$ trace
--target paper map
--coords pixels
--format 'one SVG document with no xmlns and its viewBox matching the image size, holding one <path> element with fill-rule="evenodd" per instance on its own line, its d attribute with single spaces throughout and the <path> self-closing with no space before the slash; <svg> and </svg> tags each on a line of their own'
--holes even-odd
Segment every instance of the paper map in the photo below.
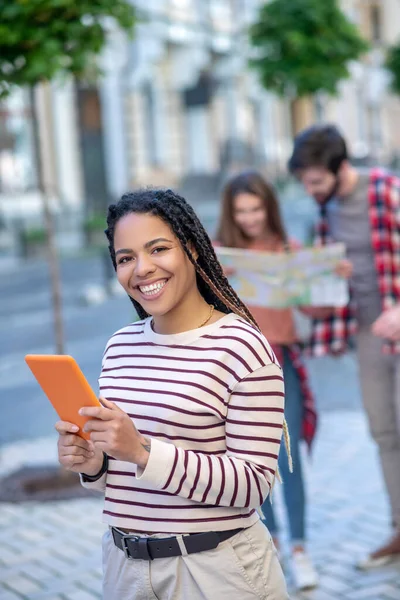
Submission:
<svg viewBox="0 0 400 600">
<path fill-rule="evenodd" d="M 322 247 L 315 247 L 302 249 L 297 251 L 281 253 L 269 253 L 220 247 L 214 248 L 223 267 L 229 269 L 234 269 L 234 273 L 228 275 L 229 281 L 239 296 L 245 303 L 274 308 L 283 308 L 291 306 L 345 306 L 349 300 L 348 284 L 345 280 L 337 276 L 334 272 L 335 267 L 339 261 L 345 258 L 345 246 L 341 244 L 333 244 Z"/>
</svg>

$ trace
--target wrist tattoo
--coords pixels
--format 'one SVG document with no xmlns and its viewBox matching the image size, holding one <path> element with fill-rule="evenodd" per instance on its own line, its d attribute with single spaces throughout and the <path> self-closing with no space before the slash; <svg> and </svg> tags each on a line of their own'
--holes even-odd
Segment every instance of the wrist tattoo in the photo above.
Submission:
<svg viewBox="0 0 400 600">
<path fill-rule="evenodd" d="M 142 446 L 149 454 L 151 450 L 151 441 L 148 439 L 144 438 L 145 442 L 146 443 L 141 443 Z"/>
</svg>

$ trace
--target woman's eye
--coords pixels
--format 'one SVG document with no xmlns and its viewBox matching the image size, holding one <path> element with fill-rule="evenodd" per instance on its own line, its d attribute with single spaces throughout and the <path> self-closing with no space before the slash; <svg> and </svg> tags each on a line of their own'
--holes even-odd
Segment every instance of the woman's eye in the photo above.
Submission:
<svg viewBox="0 0 400 600">
<path fill-rule="evenodd" d="M 158 247 L 153 249 L 152 253 L 158 253 L 164 251 L 169 249 L 165 247 Z"/>
<path fill-rule="evenodd" d="M 118 264 L 124 264 L 132 259 L 130 258 L 132 257 L 123 257 L 118 260 Z"/>
</svg>

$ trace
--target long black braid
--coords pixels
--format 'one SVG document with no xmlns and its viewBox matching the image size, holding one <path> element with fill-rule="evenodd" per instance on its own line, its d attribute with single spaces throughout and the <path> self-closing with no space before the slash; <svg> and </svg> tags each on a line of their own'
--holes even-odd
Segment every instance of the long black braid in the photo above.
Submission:
<svg viewBox="0 0 400 600">
<path fill-rule="evenodd" d="M 114 241 L 114 233 L 117 222 L 124 216 L 130 213 L 150 214 L 159 217 L 168 224 L 173 232 L 180 242 L 187 256 L 194 266 L 196 270 L 198 288 L 203 298 L 217 309 L 225 313 L 234 312 L 258 328 L 257 324 L 247 307 L 243 303 L 232 288 L 224 274 L 208 235 L 193 209 L 184 198 L 169 189 L 144 189 L 124 194 L 118 203 L 109 206 L 107 220 L 108 227 L 105 231 L 109 244 L 109 252 L 115 269 L 117 268 L 115 256 Z M 144 318 L 149 315 L 136 300 L 130 298 L 140 318 Z M 195 249 L 198 255 L 197 261 L 192 255 L 191 246 Z"/>
<path fill-rule="evenodd" d="M 109 206 L 107 220 L 108 227 L 105 231 L 109 244 L 109 251 L 115 270 L 117 268 L 114 245 L 114 233 L 117 222 L 126 215 L 132 213 L 151 214 L 160 218 L 169 225 L 172 231 L 180 242 L 183 249 L 196 270 L 197 283 L 199 290 L 205 301 L 224 313 L 233 312 L 259 329 L 258 325 L 251 313 L 232 288 L 224 274 L 215 252 L 209 236 L 192 208 L 185 199 L 169 189 L 144 189 L 124 194 L 118 203 Z M 285 418 L 283 424 L 284 439 L 288 457 L 290 472 L 293 468 L 290 447 L 290 438 Z M 142 319 L 149 316 L 139 303 L 130 297 L 138 315 Z M 193 247 L 199 256 L 195 260 L 192 255 Z M 278 467 L 277 475 L 280 480 Z"/>
</svg>

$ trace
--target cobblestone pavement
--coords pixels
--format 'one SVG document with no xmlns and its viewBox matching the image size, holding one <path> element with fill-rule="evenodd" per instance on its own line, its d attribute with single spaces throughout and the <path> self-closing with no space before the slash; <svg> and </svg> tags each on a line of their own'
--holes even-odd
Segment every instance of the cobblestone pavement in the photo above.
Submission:
<svg viewBox="0 0 400 600">
<path fill-rule="evenodd" d="M 400 563 L 367 574 L 356 571 L 354 564 L 364 553 L 385 539 L 389 532 L 387 507 L 374 446 L 370 440 L 362 412 L 346 412 L 323 413 L 312 461 L 306 460 L 309 502 L 309 548 L 320 574 L 320 587 L 313 592 L 297 595 L 292 591 L 291 598 L 298 600 L 400 600 Z M 89 495 L 87 499 L 53 503 L 9 505 L 0 505 L 0 600 L 92 600 L 101 597 L 101 536 L 105 526 L 101 524 L 101 499 Z M 21 464 L 23 454 L 31 457 L 31 462 L 55 460 L 54 437 L 21 446 L 19 453 L 4 447 L 0 462 L 0 475 L 5 473 L 5 467 L 14 456 L 14 468 Z M 279 516 L 283 518 L 279 486 L 274 500 Z M 290 561 L 287 560 L 287 578 L 290 587 Z"/>
</svg>

